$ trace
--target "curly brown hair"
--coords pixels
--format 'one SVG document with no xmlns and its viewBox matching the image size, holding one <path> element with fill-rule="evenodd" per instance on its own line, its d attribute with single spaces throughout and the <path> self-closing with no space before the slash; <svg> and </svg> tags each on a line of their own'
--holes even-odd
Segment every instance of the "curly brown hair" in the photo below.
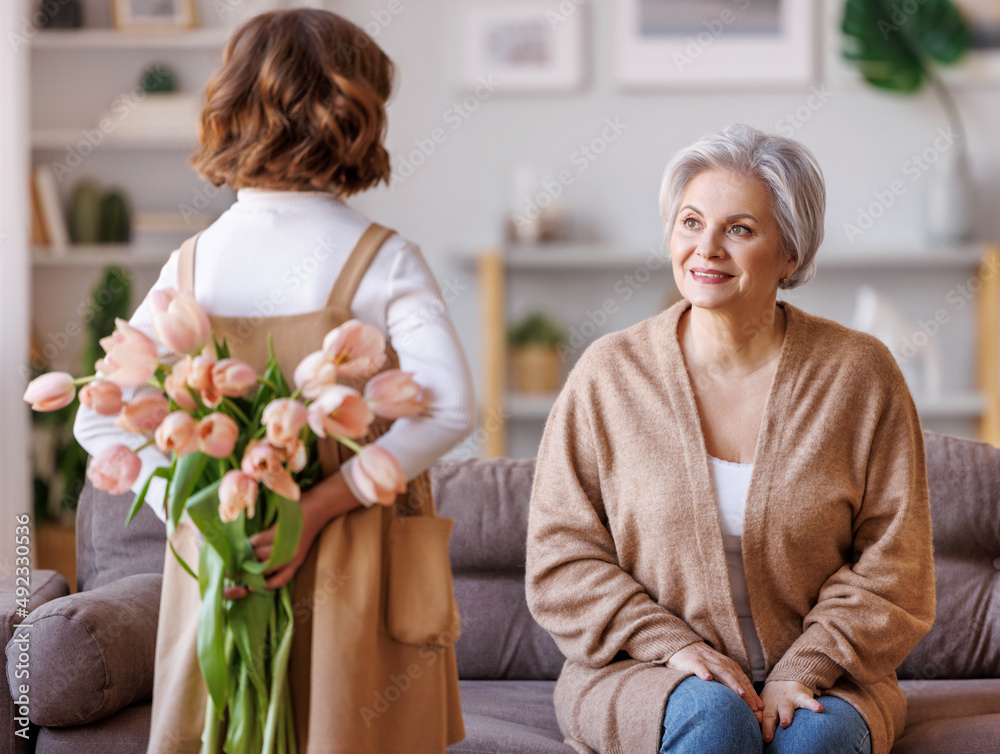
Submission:
<svg viewBox="0 0 1000 754">
<path fill-rule="evenodd" d="M 395 69 L 391 60 L 362 29 L 330 11 L 308 8 L 298 8 L 263 12 L 244 23 L 232 35 L 223 51 L 222 66 L 207 83 L 198 129 L 200 148 L 188 159 L 199 175 L 213 184 L 281 190 L 320 190 L 347 197 L 391 179 L 389 156 L 382 142 L 386 131 L 385 104 L 391 92 Z"/>
</svg>

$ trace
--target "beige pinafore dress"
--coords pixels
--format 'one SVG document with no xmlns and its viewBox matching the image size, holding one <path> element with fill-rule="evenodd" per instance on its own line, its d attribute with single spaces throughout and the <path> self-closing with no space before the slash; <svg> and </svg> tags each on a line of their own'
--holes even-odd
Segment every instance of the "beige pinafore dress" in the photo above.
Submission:
<svg viewBox="0 0 1000 754">
<path fill-rule="evenodd" d="M 299 753 L 314 754 L 438 754 L 464 737 L 454 647 L 402 644 L 386 632 L 385 610 L 387 534 L 391 517 L 399 515 L 435 515 L 429 472 L 425 471 L 410 481 L 393 506 L 360 507 L 333 520 L 319 535 L 295 578 L 294 611 L 295 619 L 289 678 Z M 200 598 L 197 582 L 185 572 L 167 547 L 158 628 L 149 754 L 199 751 L 207 694 L 196 659 L 196 632 Z M 350 303 L 373 257 L 393 231 L 373 223 L 363 234 L 338 276 L 325 309 L 303 314 L 264 318 L 210 317 L 217 338 L 227 337 L 232 357 L 243 359 L 261 374 L 268 358 L 267 337 L 271 333 L 278 362 L 287 380 L 303 357 L 321 348 L 324 334 L 351 318 Z M 196 569 L 202 537 L 186 515 L 171 536 L 173 545 L 186 562 Z M 183 243 L 179 256 L 178 288 L 194 294 L 194 252 L 198 234 Z M 353 451 L 335 440 L 319 440 L 324 475 L 334 474 Z M 368 436 L 359 441 L 365 445 L 385 432 L 393 422 L 377 416 Z M 386 369 L 398 368 L 398 356 L 388 343 Z M 365 379 L 342 380 L 344 384 L 363 390 Z"/>
</svg>

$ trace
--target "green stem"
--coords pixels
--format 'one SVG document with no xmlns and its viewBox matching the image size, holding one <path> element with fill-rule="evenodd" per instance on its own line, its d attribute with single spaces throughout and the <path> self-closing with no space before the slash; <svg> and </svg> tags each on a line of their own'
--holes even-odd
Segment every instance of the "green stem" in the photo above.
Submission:
<svg viewBox="0 0 1000 754">
<path fill-rule="evenodd" d="M 334 439 L 349 447 L 357 453 L 360 453 L 362 449 L 362 446 L 354 441 L 348 438 L 334 435 Z"/>
<path fill-rule="evenodd" d="M 290 399 L 295 400 L 300 396 L 302 392 L 302 388 L 298 388 L 291 394 Z"/>
<path fill-rule="evenodd" d="M 277 387 L 274 383 L 262 376 L 258 376 L 257 379 L 258 383 L 265 385 L 277 394 Z"/>
<path fill-rule="evenodd" d="M 143 444 L 134 450 L 133 452 L 137 453 L 154 444 L 155 444 L 155 438 L 151 438 Z"/>
<path fill-rule="evenodd" d="M 251 424 L 248 418 L 245 414 L 235 403 L 231 398 L 223 396 L 223 402 L 231 411 L 235 413 L 240 420 L 246 425 Z"/>
<path fill-rule="evenodd" d="M 88 376 L 77 378 L 73 380 L 73 385 L 76 386 L 83 385 L 99 379 L 97 374 Z"/>
<path fill-rule="evenodd" d="M 928 81 L 940 100 L 944 108 L 951 127 L 959 137 L 963 150 L 966 146 L 964 125 L 958 108 L 950 91 L 932 66 L 924 66 Z"/>
<path fill-rule="evenodd" d="M 201 754 L 217 754 L 221 720 L 215 709 L 211 694 L 207 694 L 207 699 L 205 715 L 205 724 L 203 728 Z"/>
</svg>

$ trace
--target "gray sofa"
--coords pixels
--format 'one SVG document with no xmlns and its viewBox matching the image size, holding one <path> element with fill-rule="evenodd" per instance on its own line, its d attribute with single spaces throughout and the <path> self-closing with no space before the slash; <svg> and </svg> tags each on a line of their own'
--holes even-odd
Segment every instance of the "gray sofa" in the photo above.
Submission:
<svg viewBox="0 0 1000 754">
<path fill-rule="evenodd" d="M 65 580 L 53 572 L 33 573 L 30 654 L 31 681 L 29 713 L 35 723 L 29 743 L 14 735 L 15 708 L 4 684 L 0 684 L 0 740 L 8 751 L 48 754 L 67 752 L 144 752 L 146 748 L 155 625 L 164 542 L 162 526 L 147 509 L 127 530 L 121 527 L 130 497 L 98 497 L 88 488 L 81 501 L 78 529 L 79 594 L 68 596 Z M 463 619 L 463 635 L 456 647 L 467 736 L 451 752 L 570 752 L 559 733 L 551 696 L 563 659 L 550 636 L 532 620 L 524 599 L 524 542 L 534 460 L 502 459 L 440 462 L 431 469 L 440 514 L 455 519 L 452 556 L 456 592 Z M 937 623 L 897 671 L 910 703 L 907 727 L 893 754 L 990 753 L 1000 752 L 1000 450 L 982 443 L 925 432 L 934 522 L 938 607 Z M 22 644 L 9 642 L 15 629 L 12 580 L 0 585 L 0 638 L 7 647 L 7 677 L 12 682 Z"/>
</svg>

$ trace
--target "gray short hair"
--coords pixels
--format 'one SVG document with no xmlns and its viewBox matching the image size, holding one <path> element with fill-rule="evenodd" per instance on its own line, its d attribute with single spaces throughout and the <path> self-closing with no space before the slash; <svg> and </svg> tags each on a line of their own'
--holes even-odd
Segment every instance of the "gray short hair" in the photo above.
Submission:
<svg viewBox="0 0 1000 754">
<path fill-rule="evenodd" d="M 765 184 L 770 194 L 784 252 L 798 263 L 787 284 L 780 284 L 781 288 L 792 288 L 810 281 L 815 273 L 815 255 L 823 239 L 826 192 L 822 172 L 813 153 L 798 142 L 785 137 L 770 135 L 745 124 L 733 124 L 719 133 L 709 135 L 678 152 L 668 164 L 661 184 L 660 209 L 669 236 L 675 222 L 684 191 L 692 178 L 707 170 L 719 169 L 758 180 Z"/>
</svg>

